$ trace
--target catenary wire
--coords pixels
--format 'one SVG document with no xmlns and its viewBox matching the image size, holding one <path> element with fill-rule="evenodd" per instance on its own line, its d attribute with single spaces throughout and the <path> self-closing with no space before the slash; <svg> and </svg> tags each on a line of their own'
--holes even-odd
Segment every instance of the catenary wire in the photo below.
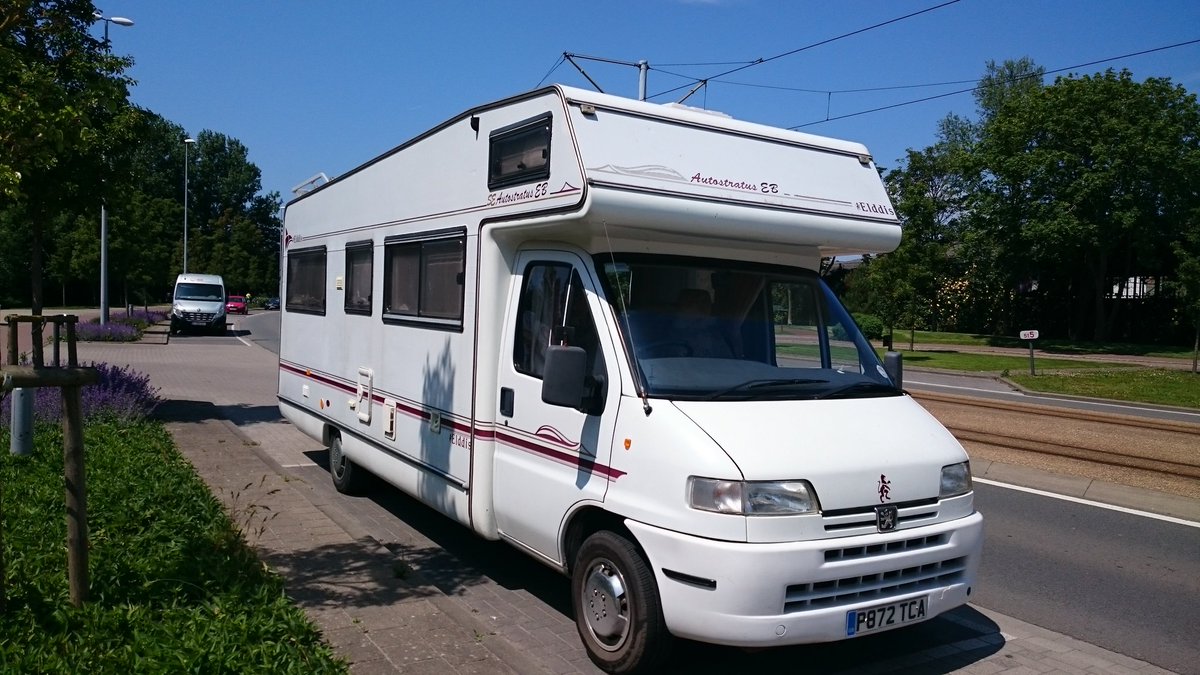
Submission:
<svg viewBox="0 0 1200 675">
<path fill-rule="evenodd" d="M 801 47 L 770 57 L 756 59 L 724 72 L 707 78 L 692 78 L 690 83 L 657 93 L 647 98 L 652 99 L 681 90 L 693 85 L 700 85 L 745 69 L 792 55 L 839 40 L 866 32 L 945 7 L 956 3 L 961 0 L 950 0 L 943 3 L 853 31 Z"/>
<path fill-rule="evenodd" d="M 1120 60 L 1200 43 L 1200 38 L 1187 41 L 1093 61 L 1026 75 L 1010 79 L 1011 83 L 1034 77 L 1038 77 L 1077 69 L 1112 61 Z M 983 87 L 979 85 L 973 87 L 920 98 L 847 114 L 832 117 L 789 127 L 788 129 L 794 130 L 827 122 L 849 118 L 915 104 L 979 90 Z"/>
</svg>

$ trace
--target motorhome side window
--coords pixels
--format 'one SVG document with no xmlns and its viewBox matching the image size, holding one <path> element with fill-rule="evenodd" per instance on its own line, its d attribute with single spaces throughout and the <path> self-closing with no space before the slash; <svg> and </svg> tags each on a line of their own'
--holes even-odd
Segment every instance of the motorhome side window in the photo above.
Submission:
<svg viewBox="0 0 1200 675">
<path fill-rule="evenodd" d="M 345 291 L 345 301 L 344 308 L 347 313 L 370 315 L 372 310 L 373 248 L 372 241 L 348 243 L 346 248 Z"/>
<path fill-rule="evenodd" d="M 549 112 L 541 116 L 494 131 L 490 136 L 489 157 L 488 188 L 492 190 L 508 186 L 545 180 L 549 178 L 550 141 L 551 137 L 552 117 Z"/>
<path fill-rule="evenodd" d="M 588 354 L 588 371 L 597 377 L 604 374 L 603 360 L 599 356 L 599 338 L 587 301 L 585 289 L 577 272 L 568 263 L 531 263 L 526 269 L 517 316 L 513 358 L 516 371 L 538 378 L 542 377 L 546 349 L 551 344 L 557 344 L 582 347 Z"/>
<path fill-rule="evenodd" d="M 384 316 L 396 319 L 406 319 L 437 326 L 462 327 L 465 263 L 465 234 L 455 236 L 418 240 L 399 240 L 385 242 Z"/>
<path fill-rule="evenodd" d="M 287 310 L 293 311 L 324 314 L 326 297 L 326 247 L 321 247 L 293 250 L 287 253 L 287 287 L 285 306 Z"/>
</svg>

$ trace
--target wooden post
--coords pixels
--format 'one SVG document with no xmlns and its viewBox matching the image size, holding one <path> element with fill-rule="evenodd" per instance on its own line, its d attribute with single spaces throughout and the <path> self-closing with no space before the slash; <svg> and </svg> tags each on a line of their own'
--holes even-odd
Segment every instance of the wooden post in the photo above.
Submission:
<svg viewBox="0 0 1200 675">
<path fill-rule="evenodd" d="M 63 441 L 67 539 L 67 555 L 70 601 L 78 608 L 87 600 L 89 584 L 88 575 L 88 540 L 81 387 L 99 382 L 99 372 L 94 368 L 79 368 L 76 347 L 76 316 L 68 315 L 53 317 L 9 315 L 6 320 L 9 329 L 7 350 L 9 363 L 1 368 L 3 389 L 22 388 L 59 387 L 62 391 L 63 413 Z M 43 327 L 47 320 L 55 324 L 56 334 L 59 324 L 67 324 L 68 367 L 44 368 L 44 352 L 40 343 Z M 17 331 L 18 323 L 30 323 L 33 336 L 33 364 L 17 365 L 18 352 Z M 0 610 L 5 605 L 4 560 L 0 552 Z"/>
<path fill-rule="evenodd" d="M 88 592 L 88 542 L 82 413 L 81 406 L 81 391 L 79 385 L 69 385 L 62 388 L 64 417 L 63 422 L 64 446 L 64 471 L 66 491 L 67 554 L 70 597 L 73 606 L 80 607 L 86 601 Z"/>
</svg>

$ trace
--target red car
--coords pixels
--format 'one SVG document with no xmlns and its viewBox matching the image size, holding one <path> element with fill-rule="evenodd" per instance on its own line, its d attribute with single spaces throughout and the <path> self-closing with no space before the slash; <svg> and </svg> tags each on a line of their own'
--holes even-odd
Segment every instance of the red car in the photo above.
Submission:
<svg viewBox="0 0 1200 675">
<path fill-rule="evenodd" d="M 244 296 L 238 295 L 231 295 L 227 297 L 226 308 L 226 312 L 229 314 L 248 314 L 248 308 Z"/>
</svg>

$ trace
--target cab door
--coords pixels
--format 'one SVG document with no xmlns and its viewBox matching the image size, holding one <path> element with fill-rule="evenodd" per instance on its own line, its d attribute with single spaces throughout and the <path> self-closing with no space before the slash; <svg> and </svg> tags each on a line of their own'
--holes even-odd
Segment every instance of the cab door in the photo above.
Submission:
<svg viewBox="0 0 1200 675">
<path fill-rule="evenodd" d="M 560 561 L 558 533 L 566 513 L 579 502 L 602 502 L 615 473 L 610 466 L 612 437 L 619 396 L 614 344 L 603 321 L 602 304 L 590 268 L 579 255 L 557 251 L 528 251 L 517 256 L 500 350 L 494 491 L 497 524 L 502 534 L 556 561 Z M 552 344 L 583 347 L 587 355 L 587 396 L 580 409 L 550 405 L 542 402 L 542 375 L 546 350 Z"/>
</svg>

